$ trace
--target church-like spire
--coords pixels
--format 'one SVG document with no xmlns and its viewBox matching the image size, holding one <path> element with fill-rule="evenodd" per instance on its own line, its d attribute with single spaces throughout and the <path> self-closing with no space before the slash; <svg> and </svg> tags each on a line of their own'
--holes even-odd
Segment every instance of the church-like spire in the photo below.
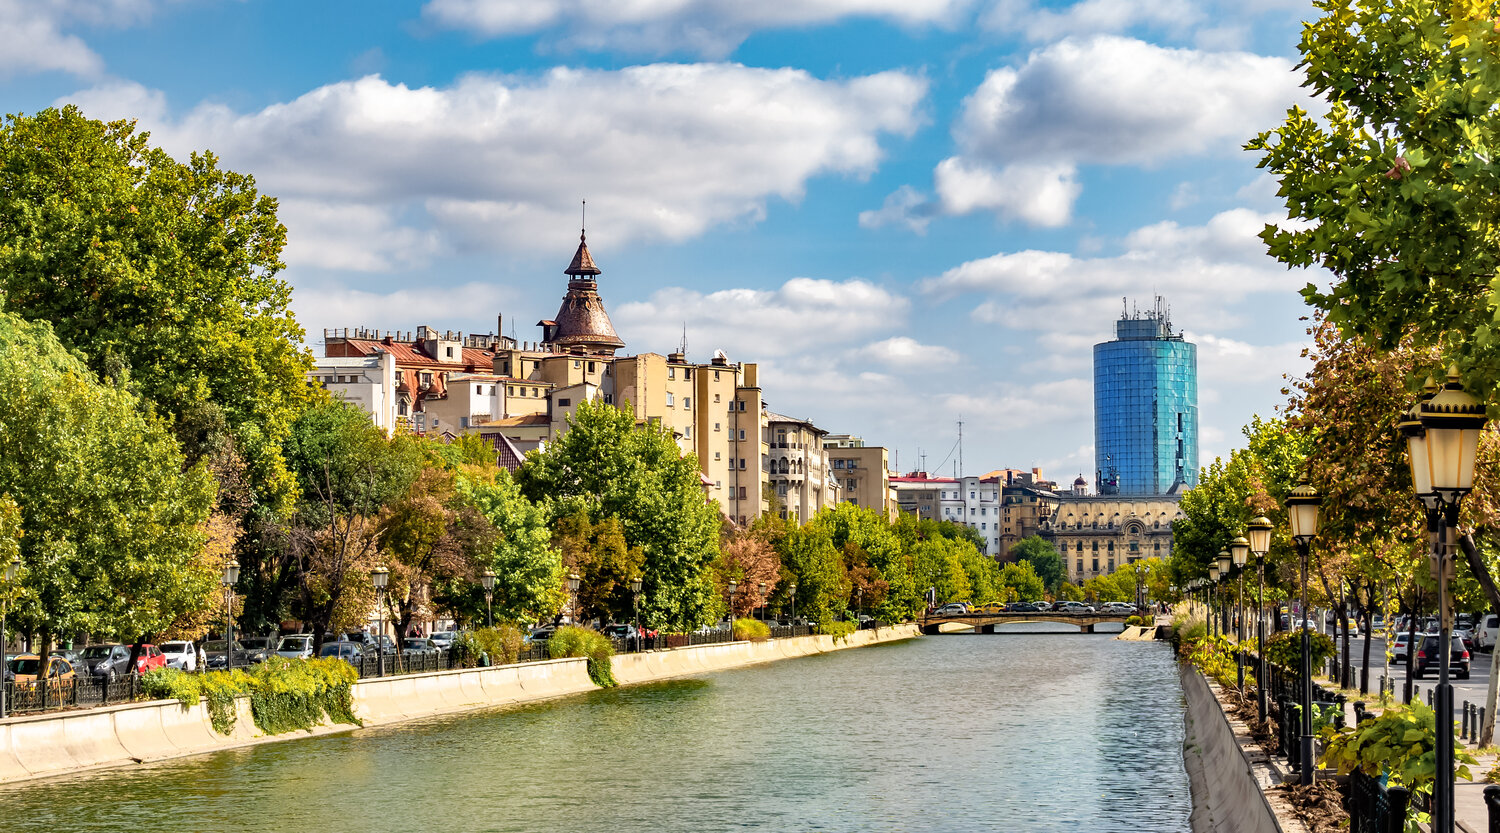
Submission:
<svg viewBox="0 0 1500 833">
<path fill-rule="evenodd" d="M 596 276 L 601 273 L 586 246 L 586 223 L 581 231 L 579 247 L 565 273 L 570 276 L 567 293 L 554 321 L 540 322 L 544 328 L 544 341 L 557 346 L 571 349 L 582 348 L 591 353 L 611 355 L 624 344 L 613 328 L 597 290 Z"/>
<path fill-rule="evenodd" d="M 570 264 L 564 273 L 577 278 L 585 278 L 585 276 L 598 276 L 602 271 L 597 267 L 588 249 L 586 241 L 586 230 L 581 230 L 580 243 Z"/>
</svg>

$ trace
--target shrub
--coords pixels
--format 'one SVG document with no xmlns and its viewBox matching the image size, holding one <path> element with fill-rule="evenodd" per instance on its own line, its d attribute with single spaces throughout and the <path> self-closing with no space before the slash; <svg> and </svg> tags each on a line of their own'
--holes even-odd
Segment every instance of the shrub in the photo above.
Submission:
<svg viewBox="0 0 1500 833">
<path fill-rule="evenodd" d="M 739 618 L 733 622 L 733 639 L 738 640 L 763 641 L 770 637 L 770 627 L 763 622 L 752 618 Z"/>
<path fill-rule="evenodd" d="M 816 628 L 816 633 L 833 636 L 836 641 L 845 641 L 849 635 L 857 631 L 857 626 L 854 622 L 842 621 L 820 623 Z"/>
<path fill-rule="evenodd" d="M 1319 732 L 1326 742 L 1324 755 L 1318 764 L 1319 768 L 1334 766 L 1340 775 L 1346 775 L 1358 768 L 1371 777 L 1389 776 L 1389 785 L 1405 785 L 1415 794 L 1430 795 L 1437 770 L 1435 760 L 1435 716 L 1433 710 L 1418 699 L 1407 706 L 1388 706 L 1380 715 L 1364 720 L 1357 727 L 1337 728 L 1329 725 Z M 1472 777 L 1467 765 L 1478 762 L 1461 744 L 1455 744 L 1455 758 L 1459 765 L 1455 771 L 1458 778 L 1468 779 Z M 1428 820 L 1425 814 L 1417 813 L 1419 820 Z"/>
<path fill-rule="evenodd" d="M 1301 655 L 1301 644 L 1299 632 L 1290 631 L 1277 634 L 1268 639 L 1265 652 L 1267 660 L 1290 669 L 1300 669 Z M 1309 632 L 1309 653 L 1314 671 L 1335 654 L 1336 649 L 1334 641 L 1326 634 L 1318 632 Z"/>
<path fill-rule="evenodd" d="M 488 656 L 491 664 L 516 663 L 523 638 L 521 632 L 515 625 L 503 624 L 493 628 L 482 629 L 473 633 L 472 640 L 477 652 Z"/>
<path fill-rule="evenodd" d="M 279 734 L 295 729 L 310 730 L 327 716 L 329 722 L 362 725 L 352 710 L 352 685 L 359 677 L 349 663 L 333 658 L 295 660 L 273 657 L 247 671 L 238 670 L 191 675 L 176 669 L 154 669 L 142 678 L 143 689 L 150 698 L 179 700 L 186 709 L 202 698 L 207 698 L 211 722 L 217 732 L 228 735 L 236 723 L 235 699 L 249 696 L 253 721 L 265 734 Z"/>
<path fill-rule="evenodd" d="M 602 634 L 589 628 L 578 626 L 566 626 L 558 629 L 548 641 L 549 655 L 554 659 L 576 657 L 586 657 L 590 680 L 602 687 L 614 687 L 617 683 L 612 672 L 612 657 L 614 650 L 612 642 Z"/>
<path fill-rule="evenodd" d="M 1147 624 L 1143 617 L 1138 615 L 1134 615 L 1127 618 L 1124 623 L 1126 627 L 1140 626 L 1144 626 Z"/>
</svg>

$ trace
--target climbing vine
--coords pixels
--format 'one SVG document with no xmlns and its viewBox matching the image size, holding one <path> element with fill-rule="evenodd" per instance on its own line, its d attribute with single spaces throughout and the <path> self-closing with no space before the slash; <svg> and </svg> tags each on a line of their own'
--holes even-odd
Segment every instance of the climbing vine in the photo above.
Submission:
<svg viewBox="0 0 1500 833">
<path fill-rule="evenodd" d="M 177 699 L 187 709 L 202 699 L 206 700 L 212 725 L 220 734 L 229 734 L 237 722 L 235 702 L 238 698 L 249 697 L 253 722 L 264 734 L 280 734 L 298 729 L 308 731 L 322 722 L 325 716 L 332 723 L 363 725 L 353 713 L 352 686 L 359 677 L 352 667 L 339 659 L 290 660 L 274 657 L 251 669 L 193 674 L 167 668 L 151 670 L 142 679 L 143 690 L 152 699 Z"/>
</svg>

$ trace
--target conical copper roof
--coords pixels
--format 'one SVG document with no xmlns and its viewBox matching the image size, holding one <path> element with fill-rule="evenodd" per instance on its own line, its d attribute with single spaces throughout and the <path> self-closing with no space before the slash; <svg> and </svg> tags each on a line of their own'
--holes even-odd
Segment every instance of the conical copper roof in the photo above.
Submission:
<svg viewBox="0 0 1500 833">
<path fill-rule="evenodd" d="M 570 276 L 597 275 L 601 274 L 601 270 L 596 266 L 587 247 L 585 233 L 581 233 L 579 246 L 569 266 L 564 272 Z"/>
<path fill-rule="evenodd" d="M 585 236 L 581 235 L 578 249 L 565 273 L 572 277 L 561 306 L 556 316 L 550 343 L 565 347 L 580 346 L 591 352 L 613 354 L 615 350 L 624 346 L 612 325 L 597 290 L 597 282 L 592 277 L 601 274 L 588 251 Z"/>
</svg>

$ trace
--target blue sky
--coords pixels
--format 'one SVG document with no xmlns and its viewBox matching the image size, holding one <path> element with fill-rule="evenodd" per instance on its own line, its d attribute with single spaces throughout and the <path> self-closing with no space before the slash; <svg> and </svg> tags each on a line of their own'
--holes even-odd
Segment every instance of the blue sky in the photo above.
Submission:
<svg viewBox="0 0 1500 833">
<path fill-rule="evenodd" d="M 1251 413 L 1272 413 L 1287 375 L 1302 372 L 1306 312 L 1296 291 L 1310 279 L 1266 258 L 1255 233 L 1285 215 L 1241 144 L 1304 99 L 1293 70 L 1300 22 L 1314 11 L 1306 0 L 777 0 L 432 0 L 404 3 L 219 0 L 0 0 L 0 89 L 10 113 L 75 102 L 96 118 L 135 118 L 176 155 L 208 147 L 282 201 L 295 310 L 315 351 L 324 327 L 441 328 L 490 333 L 499 314 L 525 340 L 557 309 L 578 232 L 579 200 L 588 199 L 590 247 L 603 271 L 600 289 L 629 351 L 670 351 L 686 331 L 693 359 L 723 348 L 734 361 L 759 362 L 770 407 L 896 450 L 902 470 L 945 459 L 963 419 L 967 470 L 1039 466 L 1059 480 L 1092 473 L 1091 344 L 1108 338 L 1123 296 L 1146 307 L 1160 293 L 1199 350 L 1203 460 L 1228 452 Z"/>
</svg>

